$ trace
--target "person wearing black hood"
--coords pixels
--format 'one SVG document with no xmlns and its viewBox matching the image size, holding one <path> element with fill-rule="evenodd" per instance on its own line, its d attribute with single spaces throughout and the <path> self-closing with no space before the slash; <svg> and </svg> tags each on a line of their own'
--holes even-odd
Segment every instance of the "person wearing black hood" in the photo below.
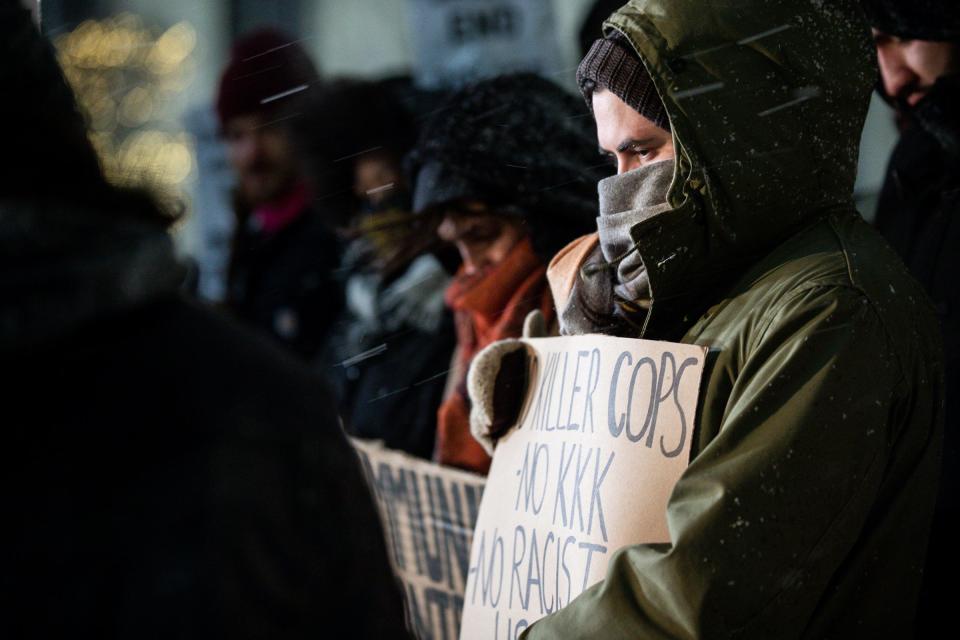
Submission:
<svg viewBox="0 0 960 640">
<path fill-rule="evenodd" d="M 401 596 L 389 568 L 378 519 L 355 458 L 339 427 L 330 396 L 320 381 L 265 340 L 186 300 L 177 291 L 182 276 L 167 229 L 171 221 L 147 195 L 114 187 L 104 177 L 81 116 L 51 48 L 16 0 L 0 0 L 0 83 L 7 98 L 0 102 L 0 120 L 11 124 L 4 140 L 6 154 L 15 159 L 0 176 L 0 348 L 4 394 L 3 501 L 5 512 L 1 637 L 213 638 L 326 638 L 343 626 L 359 638 L 405 637 Z"/>
<path fill-rule="evenodd" d="M 414 180 L 414 211 L 440 217 L 439 237 L 458 248 L 463 262 L 446 293 L 446 302 L 454 312 L 457 334 L 457 350 L 448 380 L 446 399 L 439 409 L 435 457 L 439 462 L 485 473 L 491 458 L 470 435 L 468 395 L 464 383 L 471 358 L 492 341 L 520 336 L 527 313 L 539 309 L 549 325 L 557 317 L 545 275 L 547 262 L 558 249 L 591 228 L 595 215 L 595 182 L 609 173 L 609 165 L 598 161 L 592 127 L 582 103 L 551 82 L 531 74 L 515 74 L 483 81 L 459 91 L 426 125 L 409 160 Z"/>
<path fill-rule="evenodd" d="M 955 279 L 960 272 L 960 12 L 955 2 L 940 0 L 868 0 L 863 4 L 874 34 L 881 77 L 877 91 L 896 109 L 902 134 L 891 156 L 877 211 L 876 225 L 931 296 L 940 319 L 946 354 L 946 413 L 942 473 L 918 615 L 918 633 L 924 637 L 939 629 L 938 620 L 950 611 L 952 591 L 943 587 L 955 580 L 959 569 L 957 546 L 960 502 L 960 405 L 960 290 Z"/>
<path fill-rule="evenodd" d="M 450 277 L 436 253 L 439 245 L 433 221 L 411 213 L 411 194 L 401 161 L 416 141 L 418 127 L 409 102 L 424 97 L 405 78 L 390 78 L 378 81 L 340 80 L 327 83 L 304 119 L 301 135 L 310 176 L 318 193 L 329 194 L 324 206 L 342 211 L 337 217 L 349 219 L 346 235 L 350 238 L 339 273 L 344 278 L 345 308 L 330 333 L 316 364 L 334 382 L 346 431 L 355 437 L 383 441 L 386 446 L 428 459 L 432 456 L 436 430 L 436 412 L 443 396 L 444 378 L 455 343 L 452 319 L 442 299 Z"/>
</svg>

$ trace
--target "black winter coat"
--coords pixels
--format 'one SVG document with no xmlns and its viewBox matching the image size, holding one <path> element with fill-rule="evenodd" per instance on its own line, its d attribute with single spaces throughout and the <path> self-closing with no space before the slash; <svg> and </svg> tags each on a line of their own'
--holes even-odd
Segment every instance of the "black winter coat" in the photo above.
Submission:
<svg viewBox="0 0 960 640">
<path fill-rule="evenodd" d="M 437 425 L 437 411 L 441 404 L 456 341 L 452 316 L 443 303 L 443 297 L 449 278 L 431 254 L 418 257 L 395 281 L 385 283 L 376 275 L 356 270 L 347 283 L 347 304 L 342 317 L 335 326 L 319 363 L 336 391 L 346 431 L 357 438 L 383 441 L 385 446 L 427 459 L 433 455 Z M 352 294 L 359 289 L 363 289 L 363 296 Z"/>
<path fill-rule="evenodd" d="M 277 340 L 305 358 L 310 358 L 316 354 L 343 305 L 343 294 L 336 275 L 341 256 L 340 242 L 324 221 L 322 212 L 310 207 L 297 219 L 273 235 L 265 235 L 252 228 L 248 217 L 241 216 L 231 260 L 228 305 L 240 320 L 274 336 Z"/>
<path fill-rule="evenodd" d="M 19 1 L 0 0 L 0 87 L 18 100 L 0 100 L 2 121 L 14 124 L 3 148 L 17 161 L 0 175 L 0 474 L 0 564 L 0 638 L 321 638 L 347 635 L 374 638 L 404 636 L 400 595 L 389 568 L 377 516 L 353 454 L 338 425 L 330 397 L 319 380 L 262 339 L 205 310 L 182 301 L 175 293 L 182 277 L 166 227 L 171 222 L 144 193 L 114 187 L 103 176 L 82 117 L 49 45 Z"/>
<path fill-rule="evenodd" d="M 956 541 L 960 535 L 960 436 L 960 287 L 957 280 L 960 275 L 960 73 L 940 79 L 932 90 L 910 115 L 909 123 L 892 155 L 877 212 L 876 226 L 899 254 L 933 300 L 943 332 L 946 355 L 946 415 L 941 483 L 926 566 L 926 577 L 919 610 L 920 634 L 939 630 L 937 619 L 948 614 L 953 604 L 950 590 L 942 587 L 955 581 L 960 565 Z"/>
<path fill-rule="evenodd" d="M 379 523 L 353 453 L 339 428 L 332 399 L 318 379 L 260 338 L 207 311 L 171 296 L 97 321 L 62 338 L 5 357 L 2 389 L 4 401 L 3 500 L 6 525 L 0 630 L 2 637 L 243 638 L 405 637 L 401 599 L 387 562 Z"/>
</svg>

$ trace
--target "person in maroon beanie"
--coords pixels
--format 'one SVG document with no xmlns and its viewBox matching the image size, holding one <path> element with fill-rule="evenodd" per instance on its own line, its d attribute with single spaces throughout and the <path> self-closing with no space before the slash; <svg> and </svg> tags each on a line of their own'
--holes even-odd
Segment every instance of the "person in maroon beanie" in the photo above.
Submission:
<svg viewBox="0 0 960 640">
<path fill-rule="evenodd" d="M 260 29 L 241 38 L 234 44 L 229 63 L 221 76 L 216 108 L 230 163 L 237 174 L 235 204 L 237 223 L 229 272 L 228 306 L 245 322 L 267 332 L 305 358 L 313 357 L 342 305 L 342 290 L 332 275 L 340 261 L 340 245 L 321 212 L 315 206 L 301 167 L 290 130 L 302 114 L 309 95 L 317 89 L 320 78 L 306 51 L 291 37 L 272 29 Z"/>
</svg>

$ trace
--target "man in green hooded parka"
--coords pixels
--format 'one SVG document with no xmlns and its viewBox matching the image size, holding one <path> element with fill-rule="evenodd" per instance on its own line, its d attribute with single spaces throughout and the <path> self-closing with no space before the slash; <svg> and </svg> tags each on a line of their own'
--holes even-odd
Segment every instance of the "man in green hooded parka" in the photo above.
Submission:
<svg viewBox="0 0 960 640">
<path fill-rule="evenodd" d="M 858 215 L 852 200 L 859 141 L 876 71 L 868 30 L 854 1 L 790 0 L 707 2 L 700 0 L 633 0 L 606 21 L 603 36 L 580 67 L 581 87 L 596 117 L 600 144 L 616 159 L 619 175 L 600 182 L 599 236 L 562 251 L 552 266 L 555 297 L 565 333 L 599 332 L 709 346 L 711 355 L 702 390 L 691 462 L 672 492 L 667 514 L 671 542 L 622 548 L 611 559 L 606 577 L 559 611 L 531 625 L 523 638 L 910 638 L 935 495 L 942 434 L 943 364 L 937 325 L 928 299 L 890 248 Z M 578 262 L 571 278 L 555 277 L 564 256 Z"/>
</svg>

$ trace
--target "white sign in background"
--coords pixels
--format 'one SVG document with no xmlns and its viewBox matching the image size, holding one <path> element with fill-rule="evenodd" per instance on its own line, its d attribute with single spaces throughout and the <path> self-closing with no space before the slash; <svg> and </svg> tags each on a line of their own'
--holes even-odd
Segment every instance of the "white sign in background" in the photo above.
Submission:
<svg viewBox="0 0 960 640">
<path fill-rule="evenodd" d="M 530 71 L 547 75 L 558 71 L 560 57 L 553 3 L 542 0 L 411 0 L 409 7 L 415 59 L 414 68 L 415 80 L 419 86 L 434 89 L 457 87 L 467 82 L 515 71 Z"/>
</svg>

